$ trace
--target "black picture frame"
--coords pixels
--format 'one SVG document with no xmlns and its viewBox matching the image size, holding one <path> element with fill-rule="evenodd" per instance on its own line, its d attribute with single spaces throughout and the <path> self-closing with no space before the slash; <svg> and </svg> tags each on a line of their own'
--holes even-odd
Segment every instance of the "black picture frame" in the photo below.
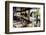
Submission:
<svg viewBox="0 0 46 35">
<path fill-rule="evenodd" d="M 11 34 L 22 33 L 28 33 L 39 32 L 44 32 L 45 30 L 45 3 L 41 3 L 33 2 L 25 2 L 13 1 L 5 1 L 5 33 L 7 34 Z M 43 16 L 44 14 L 43 19 L 43 24 L 44 22 L 43 26 L 43 30 L 35 31 L 30 31 L 18 32 L 9 32 L 9 3 L 18 3 L 29 4 L 37 4 L 35 5 L 39 4 L 37 5 L 43 5 Z"/>
</svg>

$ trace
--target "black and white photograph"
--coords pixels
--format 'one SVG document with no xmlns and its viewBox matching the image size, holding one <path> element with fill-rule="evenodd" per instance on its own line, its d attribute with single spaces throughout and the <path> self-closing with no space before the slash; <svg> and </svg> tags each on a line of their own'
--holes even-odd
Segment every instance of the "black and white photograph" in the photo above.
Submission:
<svg viewBox="0 0 46 35">
<path fill-rule="evenodd" d="M 20 7 L 13 7 L 13 27 L 17 28 L 30 27 L 40 27 L 40 14 L 39 9 L 41 8 L 32 8 Z"/>
<path fill-rule="evenodd" d="M 5 16 L 7 21 L 6 22 L 6 26 L 5 24 L 6 28 L 6 33 L 22 33 L 26 32 L 24 33 L 29 32 L 44 32 L 44 27 L 45 29 L 44 25 L 45 27 L 45 15 L 44 17 L 45 13 L 45 10 L 44 12 L 45 8 L 45 4 L 44 3 L 40 3 L 30 2 L 19 2 L 11 1 L 7 1 L 6 0 L 5 5 L 6 9 L 5 7 L 6 13 L 5 11 L 6 16 Z"/>
</svg>

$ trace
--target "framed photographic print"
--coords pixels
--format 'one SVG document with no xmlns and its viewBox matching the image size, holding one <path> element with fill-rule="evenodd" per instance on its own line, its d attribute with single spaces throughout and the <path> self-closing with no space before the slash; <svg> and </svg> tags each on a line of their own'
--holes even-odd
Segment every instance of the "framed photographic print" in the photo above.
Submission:
<svg viewBox="0 0 46 35">
<path fill-rule="evenodd" d="M 44 32 L 45 30 L 45 4 L 44 3 L 40 3 L 30 2 L 24 2 L 12 1 L 5 1 L 5 33 L 7 34 L 18 33 L 22 33 L 35 32 Z"/>
</svg>

